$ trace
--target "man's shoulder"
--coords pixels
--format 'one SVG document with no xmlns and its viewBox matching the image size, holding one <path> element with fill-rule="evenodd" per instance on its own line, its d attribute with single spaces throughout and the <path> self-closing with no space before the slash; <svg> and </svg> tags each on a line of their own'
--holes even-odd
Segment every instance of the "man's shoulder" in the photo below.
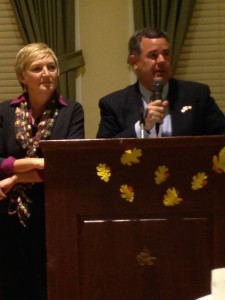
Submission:
<svg viewBox="0 0 225 300">
<path fill-rule="evenodd" d="M 124 88 L 117 90 L 106 95 L 101 98 L 101 100 L 103 100 L 118 99 L 124 98 L 128 95 L 132 95 L 138 92 L 137 85 L 137 83 L 129 85 Z"/>
<path fill-rule="evenodd" d="M 170 86 L 177 86 L 187 88 L 197 88 L 195 89 L 201 88 L 199 89 L 203 88 L 207 88 L 208 90 L 208 86 L 207 84 L 195 81 L 188 80 L 184 80 L 173 78 L 172 77 L 169 81 Z"/>
</svg>

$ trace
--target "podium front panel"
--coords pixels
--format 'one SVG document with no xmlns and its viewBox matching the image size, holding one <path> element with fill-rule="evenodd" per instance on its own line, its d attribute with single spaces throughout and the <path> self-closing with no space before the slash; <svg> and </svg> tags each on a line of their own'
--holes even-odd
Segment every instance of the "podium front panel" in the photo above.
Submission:
<svg viewBox="0 0 225 300">
<path fill-rule="evenodd" d="M 67 300 L 120 300 L 125 299 L 138 300 L 191 300 L 210 294 L 210 279 L 211 269 L 225 266 L 225 202 L 224 198 L 225 186 L 225 174 L 223 170 L 223 147 L 225 147 L 225 137 L 193 137 L 187 138 L 131 139 L 91 140 L 49 141 L 40 142 L 45 158 L 46 218 L 47 250 L 48 300 Z"/>
</svg>

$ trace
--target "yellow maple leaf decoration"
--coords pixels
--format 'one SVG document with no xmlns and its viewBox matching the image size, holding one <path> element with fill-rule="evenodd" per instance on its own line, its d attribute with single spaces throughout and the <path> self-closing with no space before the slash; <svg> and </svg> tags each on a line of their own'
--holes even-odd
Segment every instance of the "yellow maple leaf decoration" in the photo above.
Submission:
<svg viewBox="0 0 225 300">
<path fill-rule="evenodd" d="M 219 153 L 218 158 L 215 154 L 213 157 L 213 161 L 212 161 L 213 163 L 212 168 L 215 172 L 220 173 L 221 173 L 225 172 L 225 147 L 223 147 Z"/>
<path fill-rule="evenodd" d="M 97 175 L 99 176 L 102 181 L 107 182 L 109 181 L 111 174 L 111 168 L 104 163 L 99 163 L 97 167 L 96 166 L 97 171 Z"/>
<path fill-rule="evenodd" d="M 169 173 L 169 169 L 164 165 L 160 166 L 159 166 L 157 170 L 156 170 L 154 174 L 155 174 L 155 183 L 159 185 L 160 184 L 166 181 L 170 174 Z"/>
<path fill-rule="evenodd" d="M 134 148 L 131 150 L 126 150 L 122 156 L 121 159 L 121 163 L 125 165 L 131 166 L 133 164 L 138 163 L 140 162 L 139 157 L 143 156 L 142 155 L 142 151 L 143 150 Z"/>
<path fill-rule="evenodd" d="M 154 261 L 158 258 L 154 257 L 152 257 L 149 250 L 145 246 L 144 250 L 139 253 L 136 257 L 137 260 L 140 265 L 143 266 L 147 265 L 148 266 L 154 265 Z"/>
<path fill-rule="evenodd" d="M 134 192 L 132 187 L 127 185 L 128 184 L 125 184 L 120 186 L 121 198 L 125 199 L 126 201 L 133 202 L 134 200 Z"/>
<path fill-rule="evenodd" d="M 183 200 L 182 198 L 178 197 L 178 193 L 174 187 L 170 188 L 169 189 L 168 187 L 167 192 L 164 196 L 164 198 L 163 202 L 165 206 L 174 206 L 180 204 Z"/>
<path fill-rule="evenodd" d="M 193 190 L 197 190 L 202 188 L 206 185 L 207 185 L 208 182 L 207 181 L 208 176 L 203 172 L 200 172 L 198 173 L 194 176 L 192 178 L 192 184 L 191 182 L 192 188 Z"/>
</svg>

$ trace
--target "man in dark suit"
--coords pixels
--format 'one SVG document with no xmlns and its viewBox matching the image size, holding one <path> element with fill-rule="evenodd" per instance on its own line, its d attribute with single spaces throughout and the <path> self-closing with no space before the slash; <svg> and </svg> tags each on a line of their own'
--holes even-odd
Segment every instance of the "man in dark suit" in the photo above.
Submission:
<svg viewBox="0 0 225 300">
<path fill-rule="evenodd" d="M 137 82 L 121 90 L 112 93 L 100 99 L 99 104 L 101 118 L 97 135 L 97 138 L 130 138 L 166 136 L 185 136 L 214 135 L 225 134 L 225 117 L 223 113 L 210 95 L 210 90 L 207 85 L 195 82 L 177 80 L 170 77 L 171 67 L 170 50 L 169 41 L 165 33 L 155 28 L 144 28 L 134 33 L 130 39 L 129 44 L 129 54 L 128 61 L 135 72 L 137 76 Z"/>
</svg>

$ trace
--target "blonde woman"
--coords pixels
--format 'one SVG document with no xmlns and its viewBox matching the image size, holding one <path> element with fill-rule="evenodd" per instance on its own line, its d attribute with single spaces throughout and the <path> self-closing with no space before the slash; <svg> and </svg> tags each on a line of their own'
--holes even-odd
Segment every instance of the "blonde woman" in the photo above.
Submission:
<svg viewBox="0 0 225 300">
<path fill-rule="evenodd" d="M 40 140 L 47 139 L 79 139 L 84 138 L 84 118 L 82 106 L 77 101 L 64 99 L 57 90 L 59 71 L 57 58 L 53 50 L 43 43 L 32 43 L 20 49 L 16 57 L 15 72 L 24 92 L 18 98 L 0 103 L 0 174 L 1 178 L 0 185 L 0 223 L 0 229 L 4 236 L 3 262 L 1 268 L 4 280 L 0 285 L 4 288 L 5 299 L 42 300 L 46 299 L 45 242 L 44 205 L 44 189 L 43 180 L 44 160 L 39 145 Z"/>
</svg>

